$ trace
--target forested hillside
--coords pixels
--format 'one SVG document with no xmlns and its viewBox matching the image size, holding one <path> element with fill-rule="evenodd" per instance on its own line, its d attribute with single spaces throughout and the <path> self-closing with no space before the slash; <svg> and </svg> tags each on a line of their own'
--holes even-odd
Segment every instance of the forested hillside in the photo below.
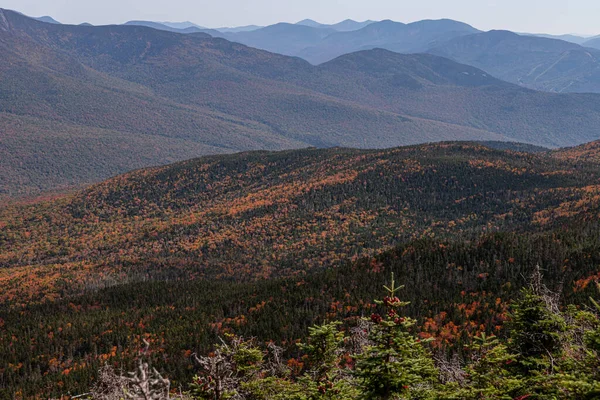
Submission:
<svg viewBox="0 0 600 400">
<path fill-rule="evenodd" d="M 384 150 L 314 149 L 272 153 L 258 152 L 202 158 L 168 166 L 131 172 L 67 197 L 35 203 L 11 205 L 0 210 L 0 247 L 2 251 L 0 278 L 0 350 L 0 386 L 6 399 L 18 388 L 26 396 L 84 393 L 94 381 L 97 369 L 107 362 L 131 369 L 144 339 L 152 344 L 151 362 L 178 384 L 188 384 L 196 371 L 188 356 L 193 352 L 206 353 L 226 331 L 257 338 L 262 344 L 272 339 L 283 346 L 289 359 L 298 354 L 293 342 L 307 336 L 309 325 L 339 319 L 352 326 L 358 315 L 369 316 L 377 307 L 373 302 L 392 270 L 406 287 L 402 297 L 412 302 L 406 312 L 417 319 L 420 337 L 433 339 L 434 349 L 456 348 L 482 332 L 503 335 L 508 306 L 537 264 L 543 269 L 549 286 L 564 293 L 563 301 L 583 301 L 589 294 L 598 273 L 600 195 L 598 189 L 600 170 L 595 162 L 573 155 L 588 151 L 590 147 L 534 154 L 491 149 L 477 144 L 442 143 Z"/>
<path fill-rule="evenodd" d="M 492 150 L 480 145 L 449 143 L 373 151 L 342 149 L 322 150 L 314 149 L 276 153 L 258 152 L 203 158 L 163 167 L 141 170 L 117 177 L 79 193 L 52 202 L 4 208 L 1 212 L 3 224 L 0 241 L 3 252 L 0 257 L 5 283 L 1 298 L 16 297 L 37 301 L 64 291 L 77 293 L 89 285 L 102 286 L 116 280 L 169 277 L 232 277 L 242 280 L 290 275 L 333 265 L 343 260 L 365 256 L 403 241 L 425 237 L 448 237 L 460 234 L 466 238 L 478 237 L 481 233 L 501 230 L 536 229 L 554 224 L 561 211 L 568 209 L 570 215 L 582 214 L 595 199 L 599 177 L 596 165 L 557 160 L 548 156 Z M 24 287 L 17 278 L 21 275 L 33 284 Z M 72 280 L 64 281 L 64 271 L 69 269 Z"/>
<path fill-rule="evenodd" d="M 500 79 L 534 89 L 561 93 L 565 92 L 596 93 L 600 92 L 600 51 L 587 43 L 581 45 L 557 39 L 522 35 L 507 31 L 491 31 L 452 39 L 431 48 L 429 52 L 482 69 Z"/>
<path fill-rule="evenodd" d="M 341 146 L 365 148 L 379 148 L 447 140 L 484 140 L 517 141 L 552 147 L 574 145 L 598 139 L 597 127 L 600 123 L 600 95 L 559 95 L 529 91 L 493 78 L 479 70 L 431 55 L 403 55 L 377 49 L 348 55 L 317 67 L 299 59 L 273 54 L 202 34 L 183 35 L 139 26 L 74 26 L 43 23 L 3 9 L 0 20 L 0 94 L 0 116 L 5 122 L 0 138 L 0 197 L 14 197 L 95 182 L 137 168 L 164 164 L 206 154 L 232 153 L 238 151 Z"/>
</svg>

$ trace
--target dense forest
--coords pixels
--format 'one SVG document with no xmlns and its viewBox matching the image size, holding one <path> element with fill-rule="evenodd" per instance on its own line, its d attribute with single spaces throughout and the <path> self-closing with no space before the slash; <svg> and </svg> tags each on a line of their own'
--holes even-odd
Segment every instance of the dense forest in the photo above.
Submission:
<svg viewBox="0 0 600 400">
<path fill-rule="evenodd" d="M 190 392 L 179 392 L 179 398 L 212 399 L 340 399 L 395 399 L 462 399 L 596 399 L 600 394 L 600 341 L 600 304 L 591 296 L 585 309 L 572 304 L 561 312 L 558 295 L 543 284 L 541 271 L 538 267 L 533 273 L 527 287 L 523 288 L 510 305 L 504 338 L 481 332 L 463 345 L 461 358 L 455 351 L 452 355 L 432 352 L 430 346 L 435 340 L 414 331 L 416 321 L 403 313 L 403 308 L 410 304 L 397 297 L 404 287 L 398 286 L 393 274 L 384 292 L 386 296 L 381 300 L 375 300 L 378 309 L 368 318 L 362 318 L 350 329 L 340 329 L 341 321 L 310 327 L 308 337 L 297 344 L 301 357 L 282 362 L 283 349 L 271 343 L 261 348 L 255 341 L 229 335 L 207 356 L 192 355 L 199 371 L 192 381 Z M 90 395 L 99 398 L 109 390 L 113 393 L 163 394 L 164 398 L 171 383 L 155 370 L 157 378 L 154 388 L 143 386 L 153 378 L 142 378 L 149 365 L 140 360 L 140 368 L 134 379 L 116 375 L 113 368 L 106 366 Z M 117 381 L 120 385 L 106 383 Z"/>
<path fill-rule="evenodd" d="M 1 230 L 0 278 L 4 288 L 0 300 L 17 299 L 38 302 L 120 282 L 167 278 L 233 278 L 241 280 L 290 276 L 375 254 L 382 249 L 413 239 L 455 237 L 470 239 L 495 231 L 543 230 L 580 215 L 589 215 L 588 211 L 597 205 L 599 172 L 596 163 L 539 155 L 494 150 L 480 145 L 446 143 L 373 151 L 341 149 L 323 150 L 313 149 L 272 153 L 260 152 L 208 157 L 163 167 L 141 170 L 117 177 L 78 193 L 53 201 L 5 207 L 0 212 Z"/>
<path fill-rule="evenodd" d="M 426 343 L 426 351 L 467 360 L 465 349 L 485 334 L 509 339 L 513 302 L 539 265 L 548 289 L 562 293 L 558 305 L 577 304 L 585 310 L 600 272 L 599 178 L 596 145 L 532 154 L 465 143 L 444 143 L 383 150 L 313 149 L 275 153 L 263 152 L 207 157 L 168 166 L 131 172 L 73 194 L 40 201 L 8 204 L 0 210 L 0 391 L 2 398 L 54 397 L 86 393 L 99 379 L 98 373 L 106 364 L 118 370 L 133 370 L 146 343 L 150 346 L 144 357 L 171 381 L 172 388 L 188 389 L 199 371 L 191 354 L 206 355 L 230 333 L 253 340 L 264 350 L 271 342 L 282 348 L 282 356 L 293 365 L 305 355 L 296 343 L 310 336 L 310 326 L 340 321 L 339 330 L 349 333 L 363 317 L 382 312 L 377 300 L 392 271 L 402 285 L 401 299 L 411 302 L 401 311 L 416 321 L 410 331 Z"/>
</svg>

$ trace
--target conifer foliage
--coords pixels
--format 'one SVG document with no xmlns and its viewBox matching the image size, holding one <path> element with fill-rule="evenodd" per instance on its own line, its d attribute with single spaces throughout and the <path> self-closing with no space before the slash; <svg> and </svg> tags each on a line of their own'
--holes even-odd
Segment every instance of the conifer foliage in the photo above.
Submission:
<svg viewBox="0 0 600 400">
<path fill-rule="evenodd" d="M 411 331 L 416 321 L 410 318 L 402 316 L 399 312 L 401 308 L 409 304 L 400 300 L 396 294 L 403 286 L 397 287 L 392 273 L 391 285 L 385 287 L 387 294 L 383 301 L 375 301 L 385 310 L 385 315 L 374 314 L 370 317 L 374 324 L 371 330 L 369 337 L 371 344 L 367 346 L 364 352 L 356 357 L 356 369 L 354 375 L 358 378 L 363 398 L 378 398 L 386 400 L 399 396 L 411 398 L 428 398 L 437 374 L 432 358 L 423 344 Z"/>
<path fill-rule="evenodd" d="M 482 333 L 466 345 L 460 361 L 449 374 L 448 365 L 433 357 L 428 340 L 422 340 L 413 331 L 416 321 L 402 315 L 401 309 L 409 304 L 400 300 L 397 295 L 402 286 L 397 286 L 392 274 L 391 284 L 385 286 L 386 298 L 376 302 L 383 314 L 373 313 L 369 319 L 363 319 L 348 335 L 339 321 L 310 328 L 308 340 L 298 345 L 301 354 L 286 365 L 268 360 L 273 352 L 260 350 L 254 343 L 233 337 L 232 345 L 221 344 L 210 356 L 199 359 L 203 378 L 196 377 L 191 394 L 195 399 L 265 399 L 318 400 L 330 399 L 351 400 L 372 399 L 391 400 L 444 399 L 468 400 L 491 399 L 597 399 L 600 394 L 599 357 L 600 307 L 594 298 L 589 306 L 558 308 L 558 297 L 543 285 L 539 268 L 532 277 L 531 283 L 512 304 L 511 317 L 507 336 L 502 338 Z"/>
</svg>

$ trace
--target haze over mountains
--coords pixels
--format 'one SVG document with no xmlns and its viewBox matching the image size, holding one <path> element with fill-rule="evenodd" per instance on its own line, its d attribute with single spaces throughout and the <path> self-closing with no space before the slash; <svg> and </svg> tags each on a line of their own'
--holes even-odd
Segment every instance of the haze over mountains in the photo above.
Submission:
<svg viewBox="0 0 600 400">
<path fill-rule="evenodd" d="M 478 67 L 501 79 L 536 89 L 555 92 L 600 92 L 600 50 L 585 48 L 573 43 L 552 39 L 518 35 L 507 31 L 491 31 L 470 36 L 453 39 L 431 50 L 431 53 L 450 58 L 457 61 Z"/>
<path fill-rule="evenodd" d="M 535 92 L 498 80 L 480 70 L 432 55 L 404 55 L 384 50 L 370 50 L 346 55 L 316 67 L 303 60 L 265 52 L 201 33 L 184 35 L 137 26 L 92 27 L 45 24 L 10 11 L 0 12 L 0 45 L 5 56 L 0 60 L 2 101 L 0 105 L 4 123 L 0 186 L 3 194 L 21 194 L 96 181 L 131 169 L 176 161 L 200 155 L 249 150 L 336 146 L 378 148 L 442 140 L 508 140 L 552 147 L 575 145 L 599 138 L 600 95 L 563 95 Z"/>
<path fill-rule="evenodd" d="M 311 20 L 306 20 L 295 24 L 280 23 L 272 26 L 243 31 L 202 30 L 198 28 L 179 30 L 168 27 L 159 27 L 154 23 L 145 23 L 146 26 L 183 33 L 201 32 L 269 51 L 302 58 L 314 64 L 321 64 L 342 55 L 358 51 L 379 48 L 401 53 L 415 53 L 428 52 L 446 57 L 481 69 L 500 79 L 534 89 L 552 92 L 587 92 L 600 93 L 600 38 L 586 38 L 572 35 L 517 34 L 506 31 L 482 32 L 467 24 L 450 20 L 426 20 L 407 24 L 391 21 L 357 23 L 353 21 L 346 21 L 333 25 L 324 25 Z"/>
<path fill-rule="evenodd" d="M 310 19 L 306 19 L 296 23 L 298 25 L 302 25 L 311 27 L 318 28 L 332 29 L 339 32 L 359 30 L 375 22 L 376 21 L 369 20 L 360 22 L 349 19 L 340 22 L 335 24 L 322 24 Z"/>
</svg>

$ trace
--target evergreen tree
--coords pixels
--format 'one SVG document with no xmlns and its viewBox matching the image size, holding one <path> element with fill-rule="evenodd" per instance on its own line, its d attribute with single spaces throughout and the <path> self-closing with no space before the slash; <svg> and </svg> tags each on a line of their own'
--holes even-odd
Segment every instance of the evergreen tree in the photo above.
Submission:
<svg viewBox="0 0 600 400">
<path fill-rule="evenodd" d="M 432 357 L 424 346 L 424 342 L 419 339 L 410 331 L 415 324 L 415 320 L 400 315 L 398 311 L 409 303 L 401 301 L 395 294 L 403 287 L 396 287 L 392 273 L 391 286 L 385 286 L 387 294 L 383 301 L 375 301 L 385 309 L 385 315 L 373 314 L 371 318 L 373 325 L 369 334 L 369 338 L 372 344 L 367 346 L 362 354 L 356 356 L 355 375 L 362 391 L 362 398 L 383 400 L 395 398 L 407 399 L 434 398 L 433 387 L 436 381 L 437 373 Z"/>
<path fill-rule="evenodd" d="M 211 400 L 240 399 L 243 394 L 243 383 L 249 382 L 258 378 L 263 364 L 264 354 L 253 341 L 247 341 L 235 336 L 228 336 L 229 342 L 223 341 L 209 356 L 195 357 L 196 362 L 202 371 L 194 378 L 191 387 L 191 393 L 196 399 Z"/>
<path fill-rule="evenodd" d="M 300 349 L 305 353 L 307 368 L 303 376 L 298 380 L 308 400 L 329 399 L 335 400 L 352 399 L 357 398 L 357 391 L 352 383 L 349 371 L 346 366 L 342 364 L 342 357 L 344 353 L 345 336 L 343 332 L 338 331 L 339 321 L 328 324 L 309 328 L 309 336 L 307 343 L 299 345 Z"/>
<path fill-rule="evenodd" d="M 566 329 L 566 321 L 558 309 L 558 300 L 555 294 L 551 293 L 541 282 L 541 275 L 538 269 L 532 278 L 531 287 L 522 290 L 520 298 L 512 306 L 512 311 L 509 326 L 510 336 L 509 349 L 517 355 L 517 365 L 525 376 L 535 371 L 540 372 L 549 369 L 553 369 L 555 365 L 554 360 L 561 356 L 562 348 L 561 338 Z"/>
<path fill-rule="evenodd" d="M 510 354 L 505 344 L 501 343 L 497 337 L 483 333 L 474 339 L 474 344 L 467 346 L 470 353 L 470 361 L 465 368 L 462 383 L 454 385 L 447 385 L 443 398 L 468 400 L 485 399 L 493 400 L 508 399 L 515 399 L 524 386 L 523 379 L 510 368 L 515 359 L 515 355 Z"/>
</svg>

